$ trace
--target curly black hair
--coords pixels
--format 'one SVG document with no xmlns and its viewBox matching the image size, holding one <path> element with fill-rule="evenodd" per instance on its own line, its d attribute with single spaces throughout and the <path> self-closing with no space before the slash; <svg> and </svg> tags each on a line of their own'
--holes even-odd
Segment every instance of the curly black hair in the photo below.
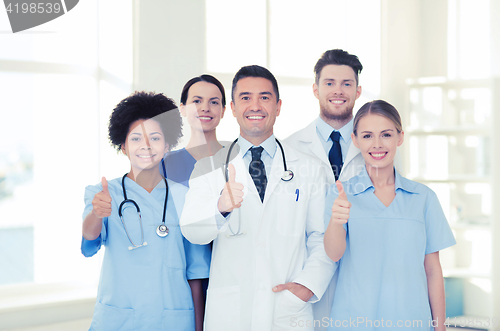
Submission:
<svg viewBox="0 0 500 331">
<path fill-rule="evenodd" d="M 165 140 L 168 144 L 170 149 L 176 146 L 182 134 L 182 121 L 179 110 L 173 100 L 160 93 L 137 91 L 119 102 L 110 116 L 108 129 L 110 142 L 119 152 L 122 146 L 125 142 L 131 124 L 138 120 L 154 119 L 160 124 Z"/>
</svg>

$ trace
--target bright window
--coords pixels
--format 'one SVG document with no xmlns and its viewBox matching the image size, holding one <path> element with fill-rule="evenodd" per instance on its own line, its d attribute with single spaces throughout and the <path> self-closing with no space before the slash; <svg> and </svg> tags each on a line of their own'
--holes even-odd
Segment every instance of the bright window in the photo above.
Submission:
<svg viewBox="0 0 500 331">
<path fill-rule="evenodd" d="M 275 132 L 278 137 L 284 138 L 313 121 L 319 114 L 318 102 L 311 91 L 314 80 L 314 65 L 324 51 L 332 49 L 340 48 L 358 56 L 364 68 L 360 76 L 360 84 L 363 88 L 363 92 L 355 107 L 356 110 L 366 102 L 377 98 L 380 93 L 381 45 L 380 0 L 366 0 L 314 0 L 307 3 L 287 0 L 260 0 L 252 3 L 224 0 L 206 0 L 207 38 L 207 69 L 216 76 L 232 75 L 243 66 L 255 64 L 267 67 L 277 78 L 283 103 L 282 111 L 275 125 Z M 220 135 L 226 137 L 224 122 L 219 129 Z M 230 86 L 225 87 L 230 91 Z"/>
<path fill-rule="evenodd" d="M 18 283 L 88 282 L 96 283 L 99 277 L 100 259 L 85 259 L 80 252 L 82 211 L 85 185 L 97 183 L 101 175 L 117 176 L 119 158 L 107 142 L 107 122 L 113 106 L 131 92 L 132 74 L 132 1 L 111 0 L 101 2 L 91 0 L 81 2 L 71 11 L 57 19 L 24 32 L 0 34 L 0 88 L 2 92 L 0 111 L 3 126 L 0 132 L 0 263 L 0 286 Z M 0 29 L 6 31 L 11 29 L 5 12 L 1 10 Z"/>
</svg>

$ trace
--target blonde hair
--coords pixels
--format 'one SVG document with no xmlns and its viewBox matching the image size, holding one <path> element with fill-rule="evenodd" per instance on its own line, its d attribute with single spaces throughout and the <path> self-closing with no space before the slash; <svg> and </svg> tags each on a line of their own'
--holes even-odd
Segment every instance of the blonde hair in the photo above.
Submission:
<svg viewBox="0 0 500 331">
<path fill-rule="evenodd" d="M 376 100 L 369 102 L 365 103 L 358 111 L 355 116 L 353 123 L 353 132 L 357 137 L 357 127 L 360 119 L 369 114 L 375 114 L 380 115 L 390 120 L 394 124 L 396 128 L 398 133 L 402 133 L 402 123 L 401 118 L 396 108 L 387 102 L 383 100 Z"/>
</svg>

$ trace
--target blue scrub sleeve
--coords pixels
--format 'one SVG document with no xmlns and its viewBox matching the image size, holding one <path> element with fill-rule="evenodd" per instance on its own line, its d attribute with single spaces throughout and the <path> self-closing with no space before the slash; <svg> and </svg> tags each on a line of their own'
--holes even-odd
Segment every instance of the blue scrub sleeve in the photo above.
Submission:
<svg viewBox="0 0 500 331">
<path fill-rule="evenodd" d="M 98 252 L 102 245 L 105 241 L 107 237 L 107 225 L 108 219 L 106 216 L 103 220 L 103 224 L 100 236 L 96 239 L 91 241 L 85 239 L 82 235 L 81 252 L 85 257 L 89 257 L 94 255 Z M 91 212 L 93 207 L 92 202 L 95 194 L 99 193 L 102 189 L 102 184 L 91 186 L 87 186 L 85 190 L 84 203 L 85 201 L 85 207 L 82 218 L 83 220 Z"/>
<path fill-rule="evenodd" d="M 456 242 L 450 227 L 438 199 L 436 194 L 430 189 L 428 189 L 427 204 L 425 215 L 426 236 L 427 238 L 426 249 L 425 254 L 433 253 L 456 244 Z"/>
<path fill-rule="evenodd" d="M 209 278 L 209 272 L 211 260 L 211 244 L 202 245 L 194 244 L 190 243 L 187 239 L 183 238 L 186 260 L 186 274 L 188 280 Z"/>
</svg>

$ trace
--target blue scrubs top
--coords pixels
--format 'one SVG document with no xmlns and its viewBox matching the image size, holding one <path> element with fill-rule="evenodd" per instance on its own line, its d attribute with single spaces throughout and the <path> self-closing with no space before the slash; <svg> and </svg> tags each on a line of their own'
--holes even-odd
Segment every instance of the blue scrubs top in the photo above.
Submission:
<svg viewBox="0 0 500 331">
<path fill-rule="evenodd" d="M 173 181 L 181 184 L 189 188 L 189 180 L 192 172 L 196 163 L 196 161 L 190 153 L 184 148 L 170 152 L 164 157 L 165 170 L 160 162 L 160 172 L 165 177 Z"/>
<path fill-rule="evenodd" d="M 382 328 L 404 328 L 412 330 L 431 330 L 431 315 L 424 261 L 425 255 L 444 249 L 456 243 L 450 228 L 435 193 L 425 185 L 404 178 L 395 169 L 395 186 L 396 196 L 388 208 L 374 195 L 374 188 L 366 169 L 342 185 L 352 205 L 348 222 L 344 227 L 347 231 L 345 252 L 339 263 L 339 276 L 329 323 L 329 330 L 339 327 L 355 330 L 378 330 Z M 327 197 L 327 203 L 331 206 L 338 193 L 333 184 Z"/>
<path fill-rule="evenodd" d="M 140 208 L 146 246 L 130 250 L 131 244 L 118 214 L 119 205 L 124 200 L 121 182 L 121 177 L 108 182 L 108 187 L 112 200 L 112 215 L 103 219 L 103 227 L 100 235 L 96 240 L 90 241 L 83 239 L 81 249 L 84 256 L 88 257 L 93 255 L 104 245 L 105 249 L 96 304 L 90 330 L 102 331 L 117 330 L 142 330 L 146 331 L 159 330 L 194 330 L 194 313 L 191 291 L 187 280 L 192 279 L 209 278 L 210 247 L 191 244 L 183 237 L 178 224 L 184 201 L 184 196 L 187 190 L 184 186 L 168 181 L 169 190 L 166 219 L 165 221 L 170 233 L 163 239 L 156 234 L 156 228 L 162 221 L 164 201 L 166 189 L 163 180 L 149 193 L 135 182 L 127 177 L 125 183 L 127 197 L 134 200 Z M 136 210 L 132 203 L 126 203 L 122 209 L 123 218 L 131 240 L 138 246 L 141 242 L 141 228 Z M 84 218 L 92 209 L 92 200 L 95 194 L 102 190 L 102 185 L 98 185 L 86 187 Z"/>
</svg>

